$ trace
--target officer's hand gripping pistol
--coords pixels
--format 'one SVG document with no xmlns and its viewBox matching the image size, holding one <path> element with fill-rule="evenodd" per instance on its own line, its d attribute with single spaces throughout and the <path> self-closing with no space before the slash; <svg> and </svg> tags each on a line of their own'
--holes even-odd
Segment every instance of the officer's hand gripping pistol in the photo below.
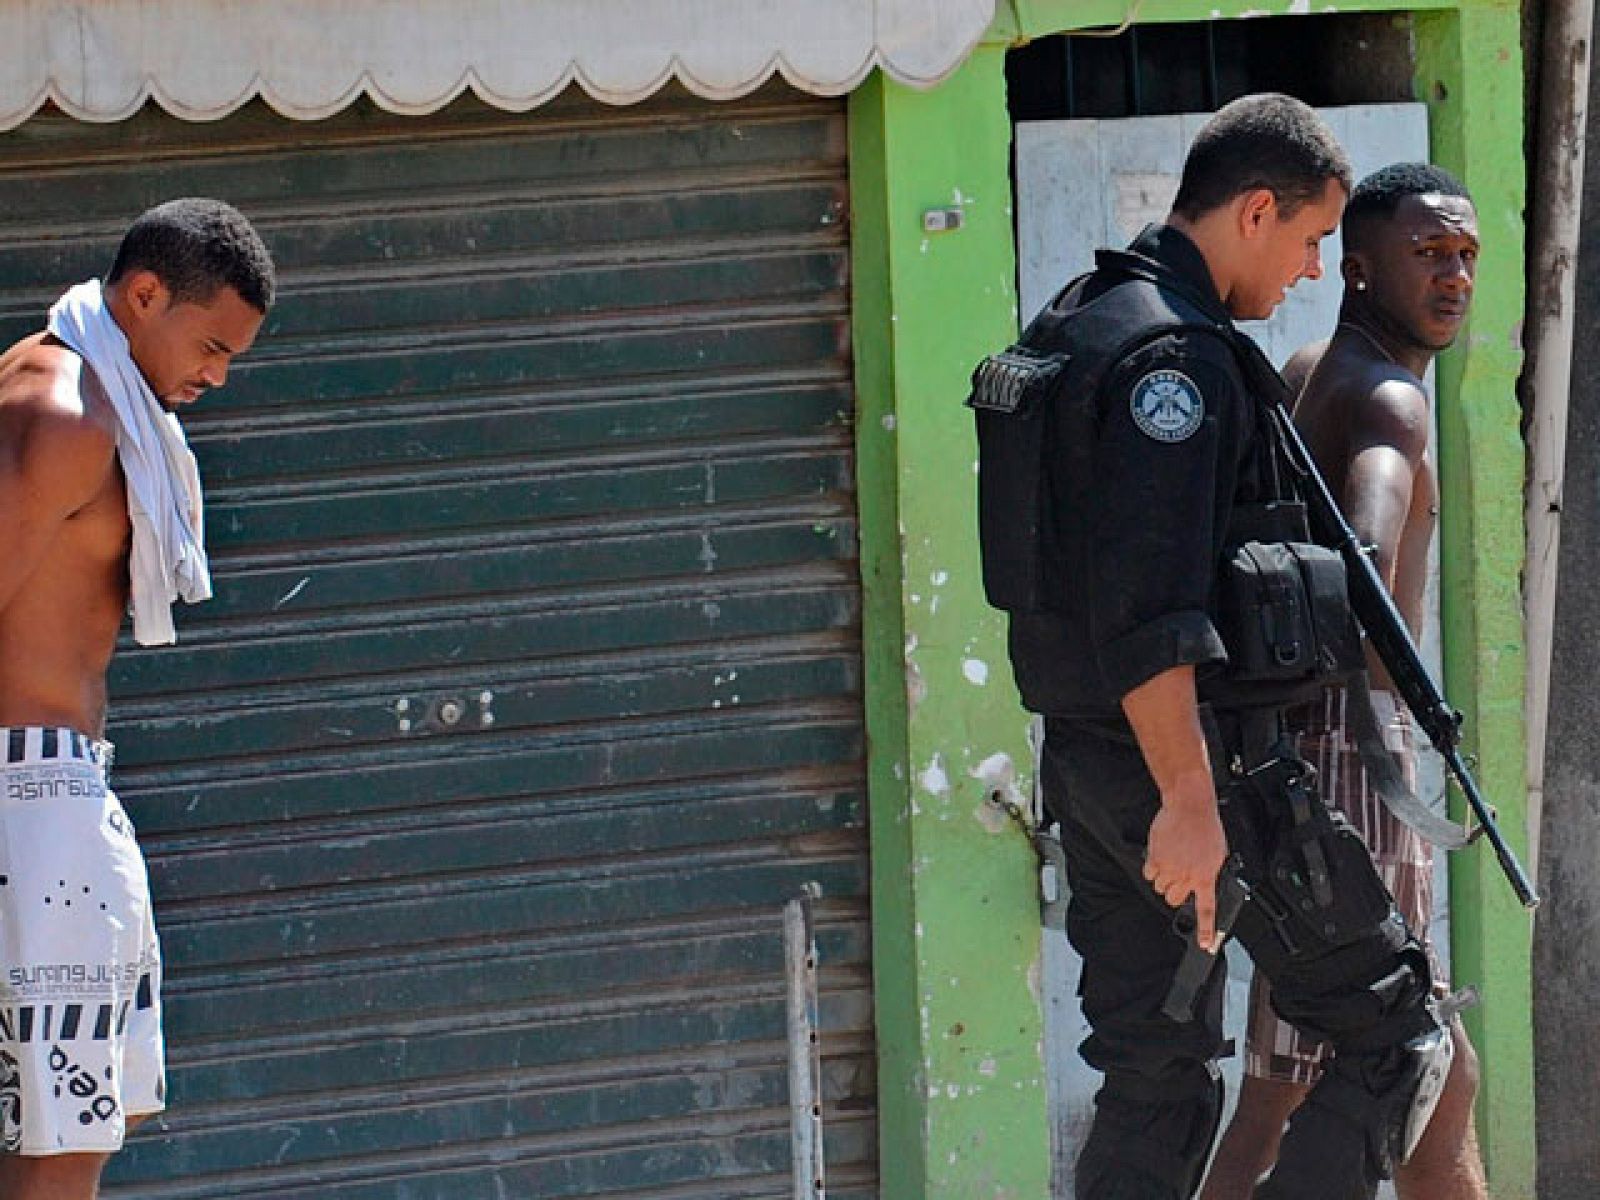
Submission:
<svg viewBox="0 0 1600 1200">
<path fill-rule="evenodd" d="M 1237 856 L 1230 856 L 1219 873 L 1216 890 L 1215 928 L 1217 949 L 1216 953 L 1203 949 L 1198 940 L 1194 903 L 1191 898 L 1180 909 L 1174 923 L 1181 926 L 1187 946 L 1162 1007 L 1163 1014 L 1177 1022 L 1187 1022 L 1192 1019 L 1195 1000 L 1223 948 L 1227 936 L 1250 894 L 1250 890 L 1238 874 L 1240 864 Z"/>
</svg>

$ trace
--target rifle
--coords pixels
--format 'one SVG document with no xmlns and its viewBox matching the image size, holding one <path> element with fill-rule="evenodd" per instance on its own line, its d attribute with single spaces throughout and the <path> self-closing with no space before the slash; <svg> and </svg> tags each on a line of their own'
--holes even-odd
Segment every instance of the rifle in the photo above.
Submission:
<svg viewBox="0 0 1600 1200">
<path fill-rule="evenodd" d="M 1486 836 L 1512 889 L 1524 907 L 1531 910 L 1539 904 L 1537 892 L 1502 833 L 1459 749 L 1463 715 L 1449 705 L 1431 678 L 1406 625 L 1366 549 L 1348 523 L 1294 425 L 1287 406 L 1288 387 L 1252 342 L 1248 364 L 1269 401 L 1269 415 L 1276 424 L 1292 464 L 1307 482 L 1307 505 L 1313 531 L 1339 552 L 1346 565 L 1348 591 L 1353 611 L 1403 700 L 1440 755 L 1467 800 L 1478 826 L 1472 836 Z"/>
<path fill-rule="evenodd" d="M 1288 386 L 1252 341 L 1247 351 L 1234 339 L 1247 372 L 1263 397 L 1268 416 L 1276 425 L 1291 464 L 1307 483 L 1307 509 L 1314 533 L 1332 545 L 1346 565 L 1347 587 L 1352 609 L 1403 700 L 1444 761 L 1465 796 L 1478 824 L 1471 837 L 1485 836 L 1492 845 L 1501 868 L 1519 901 L 1530 911 L 1540 903 L 1537 892 L 1499 828 L 1493 810 L 1487 805 L 1459 749 L 1462 715 L 1448 704 L 1429 674 L 1406 625 L 1369 554 L 1345 518 L 1288 413 Z M 1178 915 L 1188 944 L 1163 1005 L 1163 1014 L 1180 1023 L 1192 1018 L 1195 997 L 1216 959 L 1195 941 L 1191 900 Z M 1217 930 L 1225 935 L 1252 892 L 1238 877 L 1235 857 L 1219 873 Z"/>
</svg>

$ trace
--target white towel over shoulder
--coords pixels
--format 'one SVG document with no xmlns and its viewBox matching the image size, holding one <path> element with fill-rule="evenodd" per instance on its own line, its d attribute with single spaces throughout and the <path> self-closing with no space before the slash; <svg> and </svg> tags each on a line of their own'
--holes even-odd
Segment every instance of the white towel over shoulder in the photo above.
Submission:
<svg viewBox="0 0 1600 1200">
<path fill-rule="evenodd" d="M 91 280 L 69 289 L 49 311 L 48 329 L 81 356 L 94 373 L 112 403 L 118 419 L 117 450 L 127 484 L 127 497 L 133 532 L 130 566 L 134 637 L 141 645 L 168 644 L 177 640 L 170 607 L 178 598 L 193 604 L 212 596 L 208 562 L 204 546 L 202 495 L 196 462 L 178 419 L 162 407 L 133 360 L 128 343 L 105 303 L 100 280 Z"/>
</svg>

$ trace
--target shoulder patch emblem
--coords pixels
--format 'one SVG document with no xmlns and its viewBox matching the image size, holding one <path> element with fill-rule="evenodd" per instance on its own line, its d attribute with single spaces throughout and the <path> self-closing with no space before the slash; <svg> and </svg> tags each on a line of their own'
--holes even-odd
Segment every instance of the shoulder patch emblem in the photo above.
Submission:
<svg viewBox="0 0 1600 1200">
<path fill-rule="evenodd" d="M 1200 390 L 1190 378 L 1180 371 L 1163 369 L 1149 372 L 1133 387 L 1130 401 L 1131 415 L 1138 428 L 1149 437 L 1157 441 L 1174 443 L 1186 440 L 1200 428 L 1205 412 L 1204 400 Z"/>
</svg>

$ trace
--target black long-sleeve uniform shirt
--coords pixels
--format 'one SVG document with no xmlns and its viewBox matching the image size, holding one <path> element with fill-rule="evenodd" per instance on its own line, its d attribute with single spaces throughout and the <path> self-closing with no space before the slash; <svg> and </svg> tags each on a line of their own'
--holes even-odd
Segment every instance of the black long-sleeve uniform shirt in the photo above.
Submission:
<svg viewBox="0 0 1600 1200">
<path fill-rule="evenodd" d="M 1031 709 L 1051 716 L 1122 720 L 1121 697 L 1170 668 L 1191 664 L 1201 668 L 1202 696 L 1207 668 L 1225 664 L 1227 655 L 1214 620 L 1217 576 L 1234 511 L 1268 496 L 1260 465 L 1272 453 L 1233 351 L 1223 338 L 1207 332 L 1183 331 L 1162 335 L 1115 363 L 1093 396 L 1065 396 L 1060 403 L 1093 405 L 1092 420 L 1057 423 L 1089 441 L 1087 447 L 1052 446 L 1050 459 L 1062 468 L 1054 474 L 1049 516 L 1056 524 L 1061 593 L 1047 612 L 1012 613 L 1009 646 L 1022 701 Z M 1198 248 L 1181 231 L 1152 225 L 1126 251 L 1183 286 L 1186 298 L 1210 320 L 1231 329 L 1231 321 Z M 1083 305 L 1106 293 L 1117 277 L 1102 269 L 1072 298 Z"/>
</svg>

